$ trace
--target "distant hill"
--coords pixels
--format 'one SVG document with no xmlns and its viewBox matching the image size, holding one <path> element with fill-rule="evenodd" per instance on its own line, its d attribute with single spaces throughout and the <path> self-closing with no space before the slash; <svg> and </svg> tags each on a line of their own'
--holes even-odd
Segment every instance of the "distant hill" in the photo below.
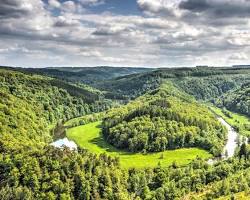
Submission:
<svg viewBox="0 0 250 200">
<path fill-rule="evenodd" d="M 32 73 L 36 73 L 45 75 L 72 82 L 78 82 L 93 85 L 97 82 L 108 80 L 122 76 L 140 73 L 147 72 L 155 70 L 156 69 L 150 68 L 144 68 L 122 67 L 109 67 L 103 66 L 101 67 L 62 67 L 40 68 L 21 68 L 17 69 L 19 70 Z"/>
<path fill-rule="evenodd" d="M 250 81 L 250 69 L 241 69 L 229 67 L 225 68 L 219 68 L 209 67 L 203 68 L 197 67 L 199 68 L 165 68 L 138 74 L 133 74 L 125 76 L 115 78 L 110 80 L 106 80 L 102 82 L 97 82 L 93 85 L 100 90 L 108 92 L 110 98 L 115 98 L 128 99 L 135 98 L 141 95 L 150 90 L 158 88 L 164 80 L 170 80 L 173 82 L 186 92 L 194 96 L 198 99 L 208 100 L 220 96 L 229 90 L 234 89 L 241 86 L 241 85 Z"/>
<path fill-rule="evenodd" d="M 235 65 L 232 67 L 239 68 L 250 68 L 250 65 Z"/>
</svg>

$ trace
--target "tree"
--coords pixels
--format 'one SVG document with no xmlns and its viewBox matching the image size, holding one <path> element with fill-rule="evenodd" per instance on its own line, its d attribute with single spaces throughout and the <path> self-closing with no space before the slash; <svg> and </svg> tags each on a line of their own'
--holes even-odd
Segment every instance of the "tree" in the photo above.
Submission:
<svg viewBox="0 0 250 200">
<path fill-rule="evenodd" d="M 246 160 L 247 158 L 247 153 L 248 155 L 247 148 L 247 147 L 245 143 L 243 143 L 240 147 L 239 154 L 240 160 L 243 156 Z"/>
</svg>

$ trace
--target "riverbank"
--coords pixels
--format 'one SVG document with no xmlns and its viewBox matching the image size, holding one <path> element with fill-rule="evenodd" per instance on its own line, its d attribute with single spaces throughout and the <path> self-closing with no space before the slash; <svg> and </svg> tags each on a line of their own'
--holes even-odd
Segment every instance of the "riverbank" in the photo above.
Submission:
<svg viewBox="0 0 250 200">
<path fill-rule="evenodd" d="M 221 158 L 219 158 L 209 159 L 208 163 L 211 164 L 221 159 L 226 159 L 230 158 L 234 156 L 237 149 L 243 143 L 244 143 L 248 141 L 246 135 L 248 135 L 249 134 L 247 130 L 241 128 L 241 132 L 237 131 L 236 128 L 241 127 L 245 124 L 249 124 L 249 120 L 246 116 L 227 111 L 229 113 L 230 117 L 224 114 L 224 113 L 221 109 L 211 105 L 209 107 L 211 111 L 215 113 L 217 115 L 218 119 L 227 129 L 228 130 L 227 141 L 223 151 L 222 154 Z"/>
<path fill-rule="evenodd" d="M 208 105 L 209 109 L 213 112 L 218 116 L 221 117 L 231 126 L 242 136 L 249 137 L 250 135 L 250 130 L 248 130 L 248 127 L 250 127 L 250 121 L 249 117 L 246 116 L 241 114 L 236 113 L 226 110 L 225 110 L 227 114 L 225 114 L 221 108 L 216 107 L 212 105 Z"/>
</svg>

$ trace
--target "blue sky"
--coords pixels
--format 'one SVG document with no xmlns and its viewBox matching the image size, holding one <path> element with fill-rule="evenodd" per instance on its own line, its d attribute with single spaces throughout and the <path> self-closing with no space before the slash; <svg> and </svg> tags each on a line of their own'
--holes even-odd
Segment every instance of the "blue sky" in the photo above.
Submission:
<svg viewBox="0 0 250 200">
<path fill-rule="evenodd" d="M 125 15 L 140 15 L 141 13 L 138 6 L 137 5 L 136 0 L 106 0 L 105 3 L 102 4 L 98 6 L 89 6 L 90 11 L 97 13 L 105 12 L 109 11 L 113 13 Z"/>
<path fill-rule="evenodd" d="M 140 10 L 140 9 L 137 4 L 136 0 L 107 0 L 103 1 L 98 1 L 101 3 L 94 4 L 90 4 L 85 6 L 86 9 L 90 12 L 94 13 L 111 12 L 115 14 L 130 15 L 141 15 L 142 13 Z M 61 3 L 68 1 L 66 0 L 60 0 Z M 45 3 L 48 3 L 48 0 L 44 0 Z M 79 2 L 78 0 L 74 0 L 75 3 Z M 55 14 L 58 14 L 58 12 L 54 10 Z"/>
<path fill-rule="evenodd" d="M 115 0 L 13 0 L 6 0 L 0 3 L 0 65 L 29 67 L 66 66 L 98 66 L 96 65 L 151 67 L 179 67 L 203 65 L 219 66 L 250 63 L 250 33 L 249 29 L 250 21 L 250 0 L 244 0 Z"/>
</svg>

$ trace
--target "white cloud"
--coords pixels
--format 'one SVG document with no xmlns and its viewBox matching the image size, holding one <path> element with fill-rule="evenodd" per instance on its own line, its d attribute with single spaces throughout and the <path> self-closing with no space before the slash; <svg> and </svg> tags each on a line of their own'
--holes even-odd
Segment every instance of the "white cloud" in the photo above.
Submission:
<svg viewBox="0 0 250 200">
<path fill-rule="evenodd" d="M 88 57 L 100 57 L 101 58 L 103 56 L 102 53 L 98 52 L 100 51 L 95 50 L 85 49 L 85 51 L 83 51 L 79 52 L 80 57 L 81 56 Z"/>
<path fill-rule="evenodd" d="M 228 58 L 232 60 L 238 60 L 236 61 L 241 60 L 248 60 L 249 58 L 246 53 L 235 53 L 233 54 Z"/>
<path fill-rule="evenodd" d="M 111 65 L 163 66 L 178 66 L 206 64 L 216 62 L 216 64 L 234 63 L 240 60 L 246 62 L 250 60 L 248 56 L 249 52 L 250 40 L 249 26 L 250 22 L 249 18 L 233 15 L 233 17 L 213 19 L 209 12 L 194 11 L 189 9 L 181 9 L 179 5 L 182 0 L 171 1 L 167 0 L 137 0 L 138 5 L 143 12 L 139 15 L 125 15 L 109 12 L 96 14 L 86 9 L 104 1 L 90 0 L 69 1 L 50 0 L 47 5 L 41 0 L 5 0 L 0 6 L 0 56 L 12 64 L 30 64 L 36 62 L 47 64 L 69 64 L 81 66 L 92 65 Z M 245 1 L 240 0 L 240 10 Z M 53 57 L 59 59 L 52 61 Z"/>
<path fill-rule="evenodd" d="M 78 0 L 84 5 L 94 5 L 95 6 L 100 5 L 105 3 L 105 0 Z"/>
<path fill-rule="evenodd" d="M 181 12 L 179 8 L 178 10 L 178 6 L 181 1 L 182 0 L 170 0 L 172 1 L 166 0 L 137 0 L 137 3 L 140 8 L 147 14 L 152 15 L 161 15 L 161 14 L 169 16 L 180 16 L 181 14 Z"/>
<path fill-rule="evenodd" d="M 72 18 L 68 18 L 65 16 L 58 16 L 56 20 L 55 25 L 57 27 L 65 27 L 76 26 L 80 26 L 80 22 L 77 20 Z"/>
<path fill-rule="evenodd" d="M 74 13 L 76 11 L 77 7 L 75 3 L 73 2 L 75 1 L 65 1 L 62 5 L 62 10 L 68 12 Z"/>
<path fill-rule="evenodd" d="M 61 4 L 58 0 L 48 0 L 49 7 L 50 6 L 53 8 L 60 8 Z"/>
</svg>

